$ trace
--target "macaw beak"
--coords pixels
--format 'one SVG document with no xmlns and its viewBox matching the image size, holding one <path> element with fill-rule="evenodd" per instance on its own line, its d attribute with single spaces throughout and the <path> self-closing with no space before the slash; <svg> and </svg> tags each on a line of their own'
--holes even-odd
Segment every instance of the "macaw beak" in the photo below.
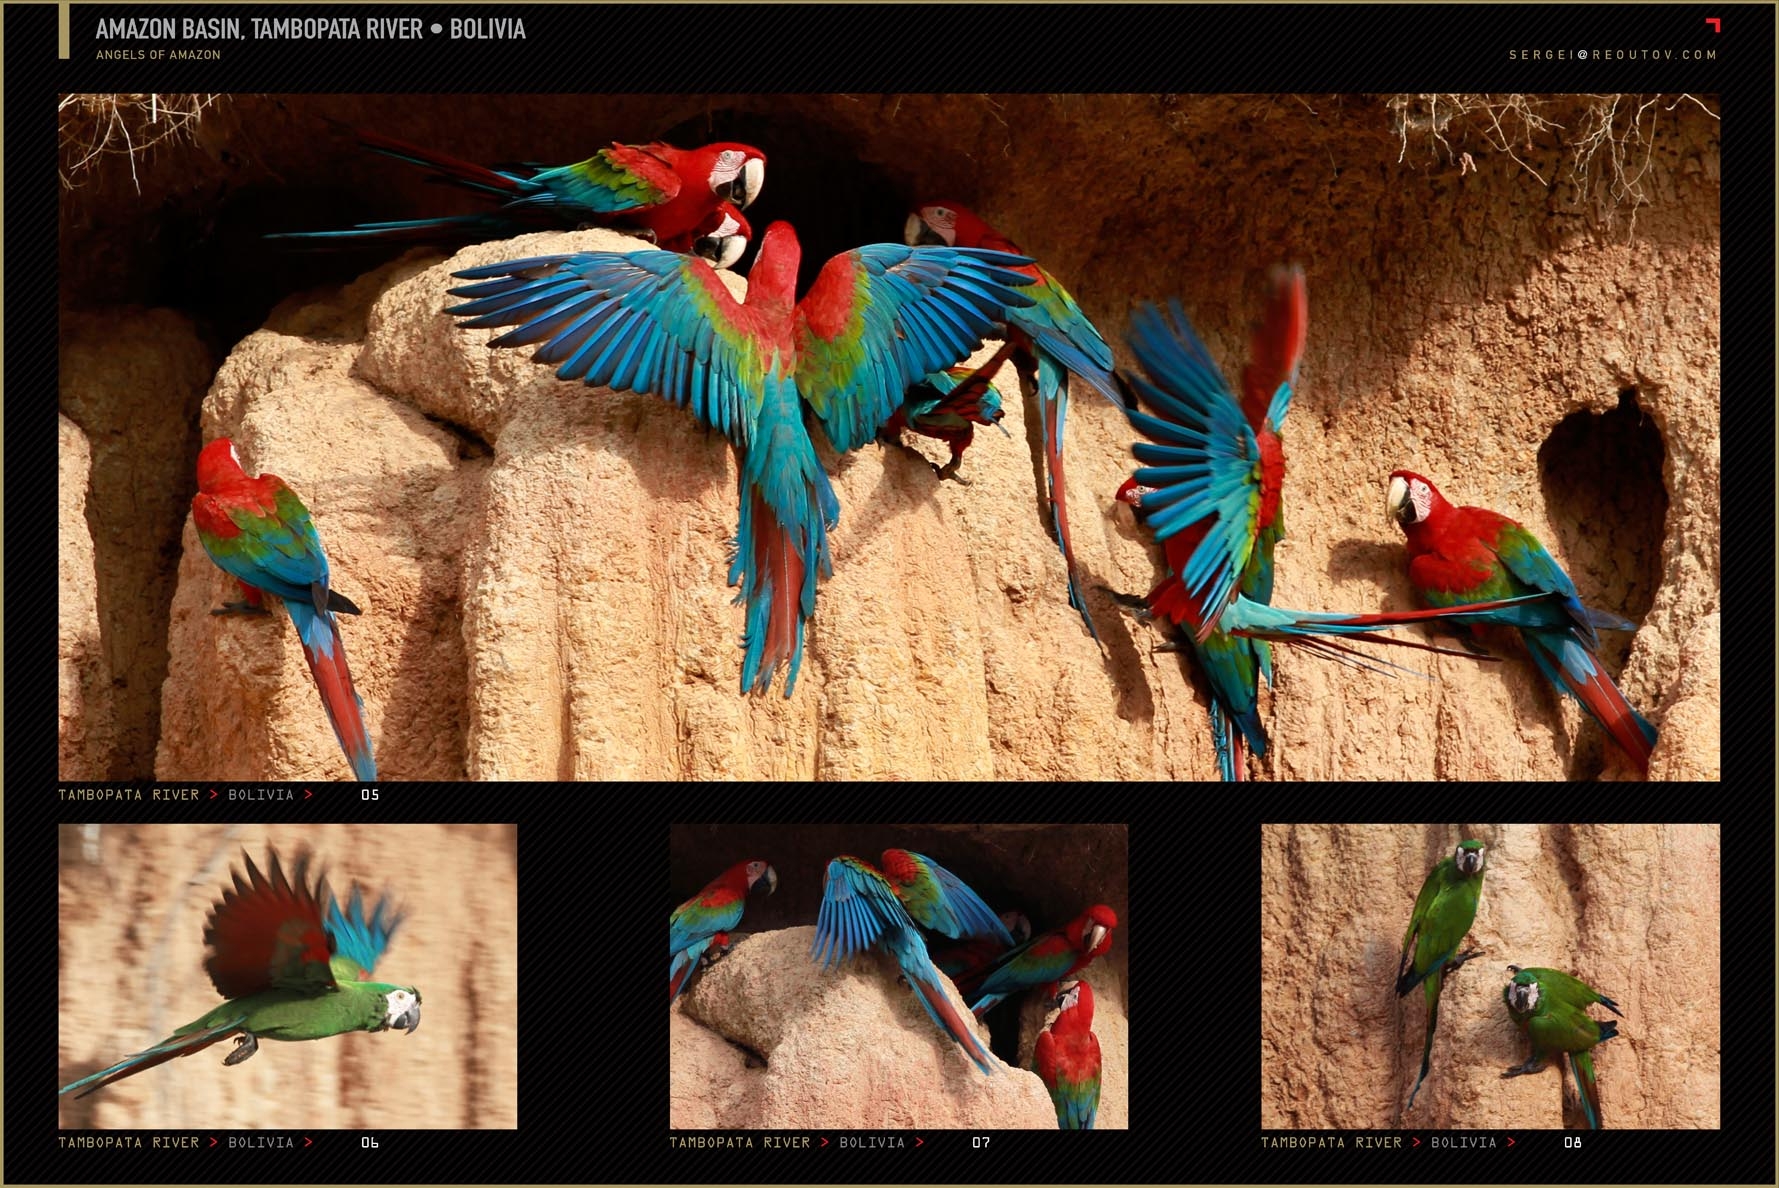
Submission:
<svg viewBox="0 0 1779 1188">
<path fill-rule="evenodd" d="M 772 866 L 768 865 L 764 874 L 763 879 L 767 888 L 767 894 L 770 895 L 774 893 L 778 884 L 778 878 L 775 870 Z"/>
<path fill-rule="evenodd" d="M 1084 935 L 1087 952 L 1097 949 L 1107 934 L 1107 930 L 1096 922 L 1089 924 Z"/>
<path fill-rule="evenodd" d="M 693 244 L 693 254 L 706 259 L 717 269 L 732 269 L 744 253 L 748 245 L 747 237 L 736 235 L 718 237 L 712 236 L 699 239 Z"/>
<path fill-rule="evenodd" d="M 395 1019 L 392 1024 L 393 1027 L 404 1029 L 409 1034 L 418 1027 L 420 1020 L 420 1012 L 418 1000 L 406 1012 Z"/>
<path fill-rule="evenodd" d="M 904 231 L 904 242 L 909 246 L 949 246 L 944 238 L 930 227 L 918 213 L 911 213 L 908 217 Z"/>
<path fill-rule="evenodd" d="M 1399 476 L 1392 476 L 1387 489 L 1387 519 L 1393 523 L 1401 523 L 1403 510 L 1408 500 L 1408 484 Z"/>
</svg>

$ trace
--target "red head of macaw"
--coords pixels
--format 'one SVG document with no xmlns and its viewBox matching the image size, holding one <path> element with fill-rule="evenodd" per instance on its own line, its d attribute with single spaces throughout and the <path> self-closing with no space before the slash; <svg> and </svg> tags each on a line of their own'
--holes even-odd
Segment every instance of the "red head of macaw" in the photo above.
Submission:
<svg viewBox="0 0 1779 1188">
<path fill-rule="evenodd" d="M 363 704 L 355 691 L 335 612 L 359 613 L 357 607 L 331 589 L 327 559 L 309 512 L 294 492 L 276 475 L 247 476 L 230 438 L 218 438 L 202 448 L 197 463 L 198 492 L 192 501 L 192 515 L 201 543 L 213 561 L 243 587 L 279 598 L 290 615 L 334 732 L 358 780 L 377 779 L 371 744 L 363 719 Z"/>
<path fill-rule="evenodd" d="M 985 382 L 1010 354 L 1023 380 L 1034 386 L 1038 401 L 1048 476 L 1048 490 L 1056 539 L 1068 569 L 1069 597 L 1092 637 L 1098 638 L 1080 589 L 1067 517 L 1064 448 L 1069 373 L 1075 373 L 1115 403 L 1121 403 L 1110 347 L 1060 281 L 1035 262 L 1020 269 L 1034 281 L 1027 293 L 1035 300 L 1032 306 L 1008 313 L 1006 346 L 978 371 Z M 1023 255 L 1019 247 L 972 211 L 953 201 L 921 203 L 907 218 L 904 236 L 906 242 L 985 248 Z M 969 444 L 973 430 L 967 425 L 961 430 L 962 444 L 952 444 L 952 459 L 940 472 L 943 478 L 954 474 L 963 448 Z M 928 380 L 942 395 L 950 390 L 940 376 Z M 917 419 L 909 416 L 909 426 L 926 433 Z"/>
<path fill-rule="evenodd" d="M 731 203 L 724 202 L 708 214 L 692 232 L 660 244 L 666 250 L 693 254 L 706 259 L 717 269 L 732 269 L 745 252 L 752 237 L 751 227 L 743 214 Z"/>
<path fill-rule="evenodd" d="M 549 169 L 530 165 L 489 168 L 361 128 L 352 132 L 367 149 L 432 170 L 432 178 L 498 201 L 499 208 L 490 212 L 361 224 L 349 230 L 274 234 L 267 238 L 304 241 L 322 246 L 359 241 L 454 241 L 495 239 L 553 227 L 613 225 L 637 230 L 675 251 L 690 251 L 694 235 L 720 205 L 749 206 L 763 188 L 766 156 L 753 146 L 724 142 L 684 150 L 658 141 L 642 145 L 613 144 L 585 161 Z"/>
<path fill-rule="evenodd" d="M 1110 948 L 1117 919 L 1111 907 L 1098 903 L 1064 927 L 1047 931 L 1012 949 L 985 971 L 966 977 L 960 988 L 971 1001 L 971 1010 L 979 1016 L 1007 996 L 1034 987 L 1055 983 L 1076 973 Z"/>
<path fill-rule="evenodd" d="M 1084 980 L 1065 983 L 1053 1003 L 1061 1012 L 1038 1037 L 1034 1053 L 1034 1068 L 1048 1089 L 1056 1109 L 1060 1129 L 1093 1129 L 1100 1092 L 1101 1056 L 1098 1042 L 1092 1031 L 1094 1001 L 1091 988 Z"/>
<path fill-rule="evenodd" d="M 729 945 L 727 933 L 741 922 L 747 894 L 763 880 L 768 895 L 775 892 L 778 879 L 774 868 L 763 860 L 750 860 L 738 863 L 726 870 L 696 895 L 676 908 L 670 916 L 670 1005 L 679 995 L 702 959 L 714 960 L 709 951 L 714 941 L 718 957 Z"/>
<path fill-rule="evenodd" d="M 813 615 L 818 575 L 832 573 L 826 533 L 838 519 L 839 505 L 805 427 L 802 404 L 811 406 L 838 453 L 870 442 L 914 382 L 965 357 L 1011 308 L 1030 301 L 1013 288 L 1028 279 L 1010 269 L 1027 259 L 988 251 L 876 244 L 830 258 L 801 302 L 794 296 L 801 247 L 790 224 L 776 221 L 765 231 L 744 300 L 736 300 L 705 261 L 665 252 L 594 252 L 509 261 L 455 274 L 481 283 L 451 290 L 469 302 L 449 309 L 474 327 L 517 326 L 488 344 L 497 347 L 542 343 L 533 358 L 558 365 L 558 378 L 663 396 L 727 435 L 740 457 L 740 521 L 729 579 L 746 606 L 741 690 L 763 692 L 784 664 L 788 698 L 799 670 L 806 621 Z"/>
<path fill-rule="evenodd" d="M 1387 515 L 1403 529 L 1407 541 L 1409 580 L 1428 606 L 1442 608 L 1541 593 L 1554 597 L 1532 605 L 1537 619 L 1518 624 L 1527 648 L 1543 675 L 1562 692 L 1575 698 L 1645 772 L 1657 737 L 1657 730 L 1632 707 L 1599 661 L 1597 629 L 1636 630 L 1629 620 L 1582 605 L 1572 580 L 1538 540 L 1519 523 L 1487 509 L 1451 505 L 1426 477 L 1399 469 L 1391 474 L 1387 490 Z"/>
</svg>

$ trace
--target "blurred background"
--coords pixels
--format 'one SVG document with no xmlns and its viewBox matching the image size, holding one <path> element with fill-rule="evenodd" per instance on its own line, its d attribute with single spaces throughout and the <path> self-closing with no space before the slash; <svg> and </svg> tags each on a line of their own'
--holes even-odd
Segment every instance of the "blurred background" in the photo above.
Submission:
<svg viewBox="0 0 1779 1188">
<path fill-rule="evenodd" d="M 58 826 L 58 1087 L 161 1041 L 221 1002 L 203 967 L 205 920 L 247 850 L 264 872 L 268 844 L 276 847 L 289 875 L 300 846 L 309 845 L 342 903 L 358 880 L 371 906 L 386 890 L 407 914 L 376 971 L 377 979 L 417 986 L 423 998 L 422 1025 L 413 1032 L 357 1033 L 314 1041 L 262 1044 L 257 1054 L 236 1067 L 223 1067 L 232 1039 L 140 1073 L 84 1097 L 59 1100 L 63 1128 L 515 1128 L 517 1124 L 517 825 L 240 825 Z"/>
</svg>

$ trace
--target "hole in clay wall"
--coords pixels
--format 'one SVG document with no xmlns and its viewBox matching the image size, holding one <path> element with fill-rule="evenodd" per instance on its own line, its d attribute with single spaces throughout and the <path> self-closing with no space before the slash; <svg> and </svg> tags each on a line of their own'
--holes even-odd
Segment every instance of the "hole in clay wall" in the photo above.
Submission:
<svg viewBox="0 0 1779 1188">
<path fill-rule="evenodd" d="M 1661 551 L 1668 500 L 1663 478 L 1664 445 L 1660 431 L 1640 406 L 1635 387 L 1620 390 L 1617 408 L 1602 415 L 1583 411 L 1568 415 L 1553 429 L 1539 451 L 1540 478 L 1547 514 L 1558 539 L 1545 542 L 1565 567 L 1585 603 L 1640 623 L 1650 610 L 1661 575 Z M 1602 655 L 1614 676 L 1621 671 L 1630 646 L 1631 632 L 1601 632 Z M 1598 740 L 1597 730 L 1583 735 Z M 1588 764 L 1597 768 L 1597 755 Z"/>
</svg>

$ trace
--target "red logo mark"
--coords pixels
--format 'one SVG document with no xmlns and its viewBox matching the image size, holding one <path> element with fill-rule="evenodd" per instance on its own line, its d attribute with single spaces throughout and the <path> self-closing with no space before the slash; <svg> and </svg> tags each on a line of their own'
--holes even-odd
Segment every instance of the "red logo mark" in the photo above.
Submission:
<svg viewBox="0 0 1779 1188">
<path fill-rule="evenodd" d="M 1421 1140 L 1416 1135 L 1413 1139 L 1413 1146 L 1417 1147 L 1421 1144 Z"/>
<path fill-rule="evenodd" d="M 1705 18 L 1706 23 L 1712 25 L 1714 33 L 1721 33 L 1721 18 Z"/>
<path fill-rule="evenodd" d="M 917 1135 L 917 1149 L 924 1144 L 924 1140 Z"/>
<path fill-rule="evenodd" d="M 210 1136 L 210 1145 L 213 1149 L 218 1144 L 218 1140 L 214 1136 Z"/>
<path fill-rule="evenodd" d="M 305 1147 L 312 1145 L 312 1139 L 305 1135 Z"/>
<path fill-rule="evenodd" d="M 210 798 L 213 799 L 217 798 L 219 792 L 215 789 L 213 787 L 210 791 Z"/>
<path fill-rule="evenodd" d="M 312 790 L 305 788 L 305 799 L 312 798 L 313 794 Z"/>
<path fill-rule="evenodd" d="M 1508 1138 L 1510 1149 L 1515 1143 L 1515 1141 L 1511 1135 Z"/>
<path fill-rule="evenodd" d="M 828 1145 L 828 1141 L 825 1136 L 821 1138 L 821 1144 L 824 1149 Z"/>
</svg>

